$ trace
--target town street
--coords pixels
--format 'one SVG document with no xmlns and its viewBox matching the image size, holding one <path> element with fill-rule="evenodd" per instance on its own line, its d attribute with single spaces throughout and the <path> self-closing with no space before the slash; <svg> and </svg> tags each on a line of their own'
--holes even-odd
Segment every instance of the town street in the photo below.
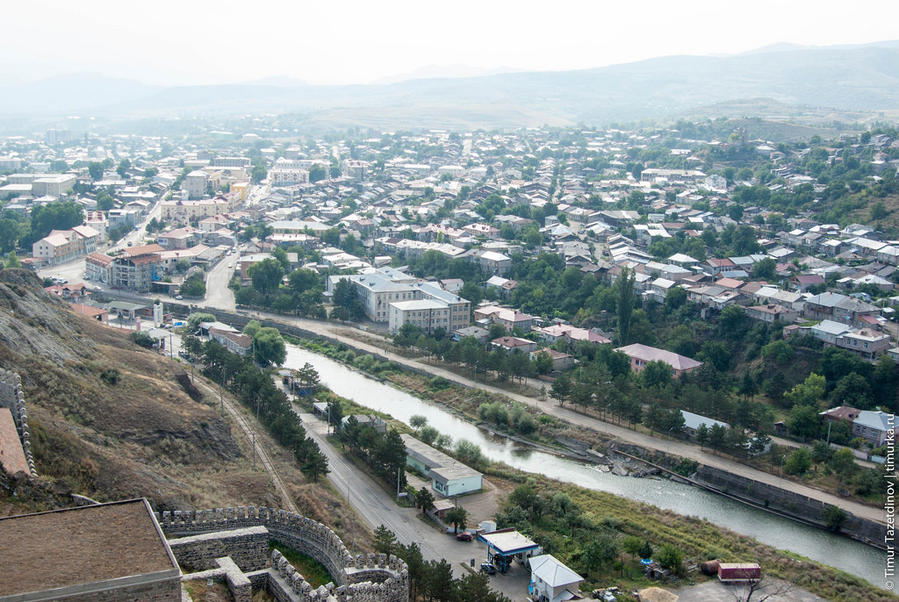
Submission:
<svg viewBox="0 0 899 602">
<path fill-rule="evenodd" d="M 395 533 L 399 542 L 406 544 L 418 542 L 425 560 L 436 560 L 445 559 L 452 564 L 454 576 L 461 577 L 467 572 L 460 564 L 469 564 L 474 557 L 476 567 L 486 559 L 485 545 L 477 542 L 459 542 L 453 537 L 442 533 L 422 520 L 418 509 L 398 506 L 390 495 L 368 475 L 345 459 L 342 455 L 326 438 L 327 424 L 310 413 L 299 412 L 295 406 L 309 435 L 328 458 L 329 470 L 328 478 L 339 492 L 347 498 L 349 502 L 372 529 L 382 524 Z M 527 578 L 521 578 L 526 571 L 518 570 L 506 575 L 491 576 L 491 587 L 516 600 L 524 600 L 527 589 Z M 346 546 L 354 553 L 353 541 L 345 541 Z"/>
</svg>

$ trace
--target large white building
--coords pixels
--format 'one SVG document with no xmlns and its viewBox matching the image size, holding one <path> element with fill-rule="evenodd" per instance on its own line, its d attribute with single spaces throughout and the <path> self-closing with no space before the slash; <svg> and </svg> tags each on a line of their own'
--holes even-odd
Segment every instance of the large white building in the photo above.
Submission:
<svg viewBox="0 0 899 602">
<path fill-rule="evenodd" d="M 412 324 L 427 333 L 431 333 L 440 328 L 449 333 L 448 327 L 450 315 L 450 308 L 446 303 L 429 299 L 416 300 L 394 302 L 389 305 L 389 311 L 388 328 L 391 333 L 396 333 L 404 324 Z"/>
<path fill-rule="evenodd" d="M 194 170 L 187 174 L 183 181 L 182 190 L 187 192 L 189 200 L 195 200 L 205 198 L 207 192 L 208 174 L 201 170 Z"/>
<path fill-rule="evenodd" d="M 36 197 L 45 196 L 60 196 L 72 190 L 76 181 L 76 176 L 72 174 L 49 174 L 33 179 L 31 194 Z"/>
<path fill-rule="evenodd" d="M 229 202 L 222 198 L 215 198 L 193 201 L 163 201 L 161 204 L 161 217 L 163 220 L 172 219 L 178 219 L 186 221 L 192 218 L 200 219 L 226 213 L 230 210 Z"/>
<path fill-rule="evenodd" d="M 397 330 L 407 321 L 417 321 L 426 324 L 435 320 L 439 321 L 432 328 L 442 327 L 448 332 L 468 326 L 470 322 L 470 301 L 444 290 L 437 282 L 427 282 L 392 268 L 386 267 L 351 276 L 340 275 L 330 276 L 328 280 L 328 292 L 333 293 L 334 286 L 342 279 L 349 280 L 356 288 L 367 317 L 375 322 L 392 324 L 391 331 Z M 427 306 L 419 304 L 403 304 L 404 302 L 430 300 Z M 402 304 L 392 309 L 391 304 Z"/>
</svg>

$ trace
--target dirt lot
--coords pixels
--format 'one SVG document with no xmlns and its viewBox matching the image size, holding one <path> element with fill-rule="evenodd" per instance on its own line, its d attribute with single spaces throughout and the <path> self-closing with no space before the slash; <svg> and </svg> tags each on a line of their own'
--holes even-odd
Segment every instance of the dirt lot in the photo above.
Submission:
<svg viewBox="0 0 899 602">
<path fill-rule="evenodd" d="M 725 585 L 715 580 L 693 586 L 674 590 L 681 600 L 692 602 L 734 602 L 734 600 L 745 600 L 749 592 L 749 586 L 731 585 Z M 765 578 L 753 594 L 753 600 L 759 600 L 767 596 L 769 601 L 798 602 L 825 602 L 825 600 L 807 591 L 779 580 Z"/>
</svg>

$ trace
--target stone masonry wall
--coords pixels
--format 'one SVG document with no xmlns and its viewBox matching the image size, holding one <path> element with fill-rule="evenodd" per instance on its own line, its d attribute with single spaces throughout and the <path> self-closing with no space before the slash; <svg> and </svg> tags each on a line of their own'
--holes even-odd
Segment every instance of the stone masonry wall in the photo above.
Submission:
<svg viewBox="0 0 899 602">
<path fill-rule="evenodd" d="M 190 511 L 156 512 L 157 519 L 166 537 L 177 537 L 262 526 L 266 528 L 271 539 L 308 554 L 320 562 L 330 573 L 335 582 L 315 590 L 314 596 L 311 587 L 285 560 L 284 574 L 290 581 L 285 592 L 286 598 L 280 598 L 276 592 L 271 593 L 279 600 L 341 600 L 362 602 L 375 601 L 394 602 L 407 601 L 409 590 L 408 570 L 403 560 L 383 555 L 360 555 L 354 558 L 337 535 L 327 526 L 305 517 L 279 509 L 249 506 L 245 507 Z M 272 573 L 281 574 L 281 567 L 273 566 Z"/>
<path fill-rule="evenodd" d="M 269 534 L 264 526 L 253 527 L 195 535 L 168 541 L 169 545 L 182 571 L 187 573 L 212 569 L 220 565 L 216 560 L 228 556 L 242 571 L 258 570 L 267 567 Z"/>
<path fill-rule="evenodd" d="M 30 441 L 30 433 L 27 420 L 24 395 L 22 390 L 20 377 L 16 372 L 0 369 L 0 406 L 10 409 L 20 438 L 26 461 L 32 476 L 36 476 L 34 461 Z"/>
</svg>

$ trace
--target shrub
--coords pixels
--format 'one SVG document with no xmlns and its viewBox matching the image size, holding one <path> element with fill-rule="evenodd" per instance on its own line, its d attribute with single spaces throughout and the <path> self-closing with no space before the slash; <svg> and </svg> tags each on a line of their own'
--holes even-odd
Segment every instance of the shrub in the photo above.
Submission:
<svg viewBox="0 0 899 602">
<path fill-rule="evenodd" d="M 120 381 L 121 375 L 118 369 L 114 368 L 110 369 L 107 369 L 101 372 L 100 377 L 106 384 L 111 385 L 116 385 Z"/>
<path fill-rule="evenodd" d="M 147 334 L 139 331 L 134 331 L 131 335 L 132 340 L 137 344 L 142 347 L 149 349 L 153 347 L 155 343 L 154 339 Z"/>
</svg>

